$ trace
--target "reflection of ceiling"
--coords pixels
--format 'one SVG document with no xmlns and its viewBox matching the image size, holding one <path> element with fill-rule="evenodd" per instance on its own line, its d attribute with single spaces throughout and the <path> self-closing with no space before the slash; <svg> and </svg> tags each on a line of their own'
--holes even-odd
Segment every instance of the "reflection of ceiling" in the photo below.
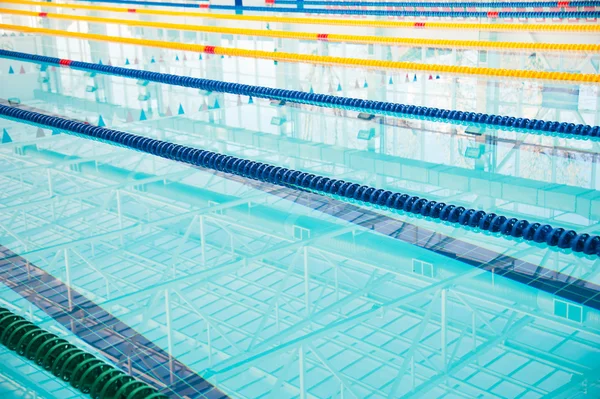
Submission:
<svg viewBox="0 0 600 399">
<path fill-rule="evenodd" d="M 347 173 L 366 172 L 372 175 L 421 184 L 431 192 L 428 197 L 439 198 L 449 195 L 445 192 L 435 195 L 436 189 L 452 190 L 452 195 L 463 193 L 487 198 L 537 207 L 531 210 L 526 207 L 518 209 L 503 207 L 502 212 L 540 220 L 545 218 L 538 213 L 542 209 L 551 209 L 577 215 L 595 221 L 600 219 L 600 194 L 588 187 L 594 182 L 585 182 L 583 187 L 562 184 L 557 179 L 572 161 L 588 163 L 593 152 L 581 149 L 547 145 L 548 151 L 557 159 L 549 160 L 550 155 L 531 151 L 535 144 L 526 144 L 508 139 L 498 139 L 499 144 L 487 144 L 487 151 L 496 151 L 496 146 L 502 145 L 506 156 L 492 158 L 495 165 L 490 165 L 484 170 L 454 166 L 461 160 L 448 160 L 445 166 L 439 157 L 436 162 L 427 161 L 422 158 L 431 158 L 423 140 L 412 143 L 418 147 L 413 150 L 405 149 L 406 156 L 385 155 L 381 151 L 396 151 L 394 146 L 379 147 L 377 152 L 321 143 L 316 133 L 305 140 L 244 129 L 244 123 L 235 121 L 230 125 L 225 122 L 205 122 L 182 116 L 150 120 L 143 123 L 173 136 L 171 140 L 196 146 L 199 135 L 213 146 L 218 142 L 227 142 L 235 146 L 259 149 L 269 154 L 261 156 L 274 163 L 273 154 L 280 155 L 285 163 L 286 157 L 302 159 L 324 165 L 334 164 L 343 167 Z M 109 115 L 118 114 L 124 117 L 128 109 L 83 99 L 36 91 L 36 97 L 51 104 L 61 102 L 76 108 Z M 470 137 L 419 131 L 419 137 L 430 142 L 433 137 L 441 141 L 433 150 L 436 154 L 463 145 L 469 145 Z M 539 174 L 533 173 L 534 179 L 515 176 L 514 165 L 518 165 L 521 159 L 525 162 L 539 160 L 544 162 Z M 289 118 L 295 121 L 294 130 L 303 131 L 303 123 L 310 124 L 310 117 L 317 117 L 325 121 L 335 117 L 309 114 L 296 109 L 289 109 Z M 379 126 L 378 131 L 382 136 L 389 135 L 389 139 L 406 147 L 407 141 L 398 142 L 398 137 L 413 137 L 410 129 L 389 130 Z M 352 141 L 354 133 L 342 132 L 337 142 L 347 143 Z M 267 115 L 274 111 L 268 107 L 256 112 Z M 496 205 L 492 202 L 484 206 L 494 211 Z M 401 191 L 411 190 L 415 187 L 400 186 Z M 594 178 L 588 174 L 583 174 L 582 179 Z M 548 165 L 555 172 L 547 172 Z M 572 223 L 565 219 L 560 223 Z M 216 127 L 227 129 L 217 131 Z M 498 171 L 491 174 L 490 169 Z M 308 163 L 304 168 L 309 171 Z M 188 141 L 183 137 L 189 135 Z M 537 179 L 545 177 L 546 181 Z"/>
<path fill-rule="evenodd" d="M 578 324 L 556 316 L 550 296 L 492 275 L 407 248 L 394 247 L 399 256 L 381 253 L 379 258 L 343 242 L 371 235 L 385 249 L 385 239 L 367 232 L 341 226 L 322 230 L 325 224 L 309 222 L 312 213 L 291 203 L 209 174 L 115 148 L 88 144 L 70 139 L 59 139 L 51 148 L 83 157 L 53 158 L 53 168 L 39 157 L 46 150 L 32 148 L 19 157 L 3 152 L 14 163 L 9 169 L 29 168 L 22 182 L 12 173 L 2 178 L 6 193 L 0 201 L 8 205 L 29 192 L 35 196 L 19 205 L 20 212 L 0 210 L 4 226 L 18 239 L 11 245 L 29 245 L 23 255 L 54 275 L 65 276 L 64 253 L 68 253 L 70 284 L 187 364 L 237 397 L 253 398 L 269 392 L 276 397 L 291 397 L 304 390 L 307 396 L 324 397 L 344 391 L 345 396 L 365 397 L 369 393 L 383 397 L 409 394 L 415 397 L 452 393 L 469 396 L 494 395 L 494 386 L 540 397 L 557 388 L 576 391 L 586 379 L 592 391 L 598 368 L 595 343 L 597 316 L 586 310 L 590 323 Z M 286 221 L 256 216 L 270 213 L 288 215 Z M 94 163 L 110 150 L 110 165 Z M 54 197 L 48 197 L 48 175 Z M 157 178 L 145 173 L 156 169 Z"/>
</svg>

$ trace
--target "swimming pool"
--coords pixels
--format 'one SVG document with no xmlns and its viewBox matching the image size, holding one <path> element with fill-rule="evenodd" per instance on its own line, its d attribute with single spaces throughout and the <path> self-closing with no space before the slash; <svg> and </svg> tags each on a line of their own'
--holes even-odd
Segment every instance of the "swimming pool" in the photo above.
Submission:
<svg viewBox="0 0 600 399">
<path fill-rule="evenodd" d="M 600 125 L 599 83 L 576 80 L 598 72 L 598 51 L 486 48 L 470 48 L 468 43 L 360 43 L 364 36 L 438 39 L 440 32 L 455 41 L 517 42 L 522 32 L 352 26 L 353 42 L 336 42 L 334 34 L 347 35 L 345 27 L 142 13 L 99 10 L 46 7 L 16 2 L 3 4 L 2 8 L 36 12 L 38 16 L 2 13 L 0 108 L 2 135 L 0 147 L 2 277 L 1 304 L 172 397 L 290 398 L 597 397 L 599 392 L 600 276 L 591 238 L 586 250 L 557 245 L 564 232 L 599 235 L 598 138 L 575 133 Z M 390 192 L 504 216 L 562 228 L 554 240 L 529 240 L 460 223 L 449 216 L 436 218 L 358 198 L 299 183 L 277 184 L 257 172 L 238 174 L 209 162 L 190 165 L 193 156 L 168 159 L 138 151 L 160 141 L 280 168 L 354 183 Z M 2 351 L 0 387 L 8 398 L 30 391 L 46 397 L 79 397 L 79 391 L 8 351 Z M 529 33 L 533 42 L 599 44 L 598 33 L 541 32 Z M 209 26 L 218 29 L 260 29 L 263 36 L 127 25 L 123 20 Z M 313 58 L 303 62 L 219 53 L 224 48 L 342 58 Z M 478 118 L 476 122 L 442 110 L 551 121 L 549 126 Z M 200 89 L 188 77 L 288 90 L 275 93 L 217 84 Z M 91 141 L 85 126 L 97 126 L 146 138 L 118 142 L 116 132 Z M 408 105 L 402 112 L 371 108 L 358 102 L 335 103 L 339 97 Z M 141 42 L 118 43 L 118 38 L 204 45 L 202 51 Z M 282 38 L 278 32 L 320 33 L 326 29 L 333 39 Z M 558 134 L 550 129 L 553 121 L 583 125 Z M 124 76 L 116 67 L 155 72 L 142 78 Z M 62 19 L 52 14 L 114 19 L 122 22 Z M 562 75 L 537 76 L 535 70 L 572 74 L 575 81 L 560 80 Z M 28 59 L 21 54 L 35 54 L 66 61 Z M 488 76 L 485 68 L 502 69 L 503 76 Z M 370 64 L 348 66 L 352 59 L 371 60 Z M 79 33 L 108 36 L 93 41 Z M 23 110 L 18 116 L 8 116 L 10 107 Z M 296 91 L 324 96 L 294 97 Z M 426 70 L 410 69 L 418 63 L 430 65 Z M 245 12 L 240 17 L 273 15 Z M 433 113 L 409 105 L 439 109 Z M 21 35 L 16 25 L 30 27 Z M 379 59 L 399 63 L 378 65 Z"/>
</svg>

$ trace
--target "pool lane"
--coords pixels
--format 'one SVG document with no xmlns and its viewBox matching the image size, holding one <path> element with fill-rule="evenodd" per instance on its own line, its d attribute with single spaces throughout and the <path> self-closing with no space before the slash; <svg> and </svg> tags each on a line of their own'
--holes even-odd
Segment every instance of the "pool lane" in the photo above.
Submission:
<svg viewBox="0 0 600 399">
<path fill-rule="evenodd" d="M 377 185 L 386 189 L 405 191 L 442 200 L 449 195 L 468 206 L 473 199 L 487 210 L 542 221 L 558 217 L 562 225 L 593 232 L 598 215 L 594 214 L 595 176 L 578 173 L 574 178 L 569 170 L 585 168 L 595 157 L 595 142 L 547 141 L 544 153 L 533 151 L 547 140 L 533 137 L 523 142 L 515 133 L 496 134 L 492 131 L 475 135 L 468 133 L 468 127 L 455 131 L 445 124 L 417 122 L 401 126 L 392 118 L 375 123 L 358 121 L 351 115 L 347 118 L 284 107 L 241 105 L 235 96 L 217 98 L 223 106 L 236 112 L 224 110 L 201 112 L 199 120 L 194 116 L 196 107 L 202 109 L 207 99 L 188 89 L 173 89 L 162 92 L 166 85 L 157 85 L 165 113 L 151 114 L 147 109 L 139 127 L 127 128 L 146 136 L 166 138 L 180 144 L 194 145 L 200 137 L 209 147 L 218 149 L 220 145 L 261 149 L 257 154 L 239 152 L 242 156 L 290 167 L 286 160 L 273 158 L 274 154 L 308 158 L 323 165 L 333 162 L 341 173 L 354 172 L 353 180 L 369 185 L 369 180 L 360 173 L 379 173 Z M 103 122 L 113 126 L 139 119 L 142 114 L 135 100 L 126 108 L 86 99 L 84 86 L 79 85 L 80 94 L 73 96 L 57 95 L 36 90 L 28 94 L 22 91 L 23 98 L 35 98 L 48 103 L 36 105 L 51 111 L 64 113 L 63 106 L 73 109 L 65 115 L 96 122 L 103 115 Z M 62 83 L 70 86 L 69 79 L 78 82 L 86 78 L 82 72 L 71 72 L 61 69 Z M 139 88 L 133 80 L 114 81 L 116 89 L 121 84 L 130 86 L 119 90 L 132 95 Z M 305 136 L 298 133 L 313 128 L 323 129 L 336 134 Z M 519 165 L 519 171 L 502 170 L 507 163 Z M 168 107 L 173 110 L 170 114 L 185 113 L 190 116 L 169 117 Z M 313 173 L 332 173 L 324 169 L 314 168 Z M 554 216 L 546 212 L 547 207 L 560 212 Z M 322 146 L 315 153 L 312 142 Z M 228 130 L 226 134 L 216 133 L 218 128 Z M 420 141 L 416 139 L 417 132 L 422 132 Z M 240 118 L 242 108 L 247 118 Z M 400 169 L 398 163 L 408 164 Z M 495 181 L 493 189 L 488 181 Z M 503 201 L 496 204 L 494 197 Z M 292 121 L 296 129 L 290 130 Z M 480 156 L 472 158 L 474 151 Z"/>
<path fill-rule="evenodd" d="M 322 55 L 309 55 L 280 51 L 269 51 L 210 46 L 198 44 L 176 43 L 162 41 L 109 36 L 89 33 L 73 32 L 17 25 L 0 24 L 0 29 L 16 32 L 52 36 L 58 36 L 106 42 L 148 46 L 163 49 L 172 49 L 212 55 L 231 56 L 246 58 L 267 60 L 276 62 L 309 63 L 323 66 L 328 65 L 350 67 L 365 67 L 377 70 L 387 70 L 416 72 L 417 71 L 428 71 L 434 73 L 444 73 L 453 75 L 482 76 L 501 76 L 505 78 L 520 80 L 533 80 L 596 84 L 600 84 L 600 79 L 596 74 L 575 72 L 540 71 L 511 69 L 499 69 L 484 67 L 453 66 L 440 64 L 424 64 L 408 61 L 370 60 Z"/>
<path fill-rule="evenodd" d="M 525 157 L 513 181 L 523 188 L 539 175 L 538 185 L 558 183 L 570 186 L 582 184 L 580 194 L 595 187 L 597 183 L 593 174 L 568 177 L 568 167 L 580 169 L 596 158 L 597 142 L 593 140 L 583 141 L 546 137 L 532 137 L 511 132 L 473 131 L 470 126 L 453 127 L 446 124 L 421 121 L 405 121 L 395 118 L 376 119 L 375 123 L 357 120 L 357 112 L 344 111 L 345 118 L 334 110 L 328 110 L 322 114 L 311 107 L 297 109 L 292 106 L 262 106 L 258 108 L 246 103 L 257 101 L 244 97 L 203 92 L 161 84 L 140 86 L 138 81 L 107 76 L 100 81 L 101 73 L 92 79 L 85 73 L 61 69 L 43 74 L 49 78 L 43 85 L 60 94 L 47 93 L 45 88 L 26 91 L 16 84 L 13 94 L 20 95 L 22 99 L 35 98 L 51 104 L 55 101 L 60 107 L 72 104 L 75 112 L 78 108 L 84 113 L 71 115 L 97 123 L 102 116 L 102 123 L 112 126 L 143 119 L 156 128 L 173 129 L 190 133 L 194 132 L 193 120 L 186 124 L 184 118 L 171 122 L 169 117 L 181 113 L 194 116 L 196 110 L 209 111 L 216 104 L 236 111 L 219 111 L 219 125 L 232 131 L 228 140 L 235 142 L 234 129 L 247 128 L 249 137 L 238 136 L 245 143 L 251 142 L 250 134 L 261 132 L 277 135 L 285 134 L 299 137 L 301 131 L 317 128 L 308 140 L 325 144 L 366 150 L 370 149 L 388 156 L 399 156 L 398 160 L 424 161 L 418 175 L 428 175 L 427 169 L 435 167 L 435 162 L 454 167 L 466 166 L 478 170 L 503 174 L 500 165 L 487 164 L 489 156 L 500 159 L 518 154 Z M 386 169 L 393 170 L 393 158 L 378 160 L 375 153 L 373 156 L 355 156 L 356 161 L 344 165 L 366 170 Z M 91 84 L 95 84 L 102 90 L 102 85 L 112 85 L 120 94 L 113 105 L 92 99 L 99 91 L 88 93 Z M 273 151 L 285 151 L 275 140 L 285 141 L 284 137 L 273 137 L 270 146 L 267 135 L 259 145 L 266 149 L 273 147 Z M 541 107 L 537 90 L 530 100 L 524 97 L 522 104 L 539 101 L 528 106 Z M 161 69 L 183 68 L 176 62 L 162 63 Z M 595 112 L 587 112 L 583 102 L 580 114 L 591 121 Z M 144 106 L 140 109 L 139 96 L 147 96 L 153 100 L 142 102 Z M 542 206 L 545 195 L 534 196 L 542 201 L 530 204 Z M 154 99 L 159 101 L 158 107 L 146 108 Z M 417 131 L 424 131 L 422 143 L 416 138 Z M 571 117 L 578 115 L 564 110 L 560 115 Z M 333 134 L 317 134 L 318 129 L 325 129 Z M 245 109 L 252 110 L 246 113 L 246 118 L 241 118 L 240 112 Z M 334 159 L 344 159 L 344 154 L 335 154 Z M 438 144 L 443 136 L 448 138 L 443 145 Z M 479 107 L 478 99 L 472 102 L 475 109 Z M 576 211 L 592 220 L 594 216 Z M 423 154 L 420 159 L 413 158 L 418 152 Z M 540 166 L 527 169 L 527 163 Z M 32 79 L 18 74 L 14 78 Z M 545 151 L 535 152 L 536 145 Z M 453 148 L 460 155 L 447 151 Z M 73 83 L 87 81 L 90 85 Z M 435 158 L 436 150 L 443 156 Z M 56 113 L 61 108 L 49 108 Z M 291 123 L 298 125 L 290 131 Z M 210 129 L 210 122 L 206 120 L 206 127 Z M 449 136 L 460 134 L 455 140 Z M 407 149 L 401 149 L 404 140 Z M 495 175 L 489 175 L 489 179 L 496 179 Z M 516 182 L 525 177 L 522 184 Z M 24 63 L 29 69 L 31 64 Z"/>
<path fill-rule="evenodd" d="M 1 281 L 17 293 L 39 308 L 65 328 L 73 333 L 81 340 L 103 355 L 106 359 L 119 366 L 124 367 L 129 374 L 151 385 L 163 393 L 171 396 L 216 399 L 228 398 L 227 396 L 181 363 L 159 348 L 151 341 L 90 300 L 73 288 L 4 246 L 0 246 L 0 259 Z M 68 252 L 64 252 L 64 261 L 68 263 Z M 121 365 L 125 358 L 127 363 Z"/>
<path fill-rule="evenodd" d="M 0 12 L 6 15 L 16 15 L 47 18 L 95 23 L 166 29 L 173 29 L 187 31 L 233 35 L 253 36 L 316 41 L 368 44 L 377 44 L 390 46 L 395 45 L 415 47 L 454 48 L 480 49 L 516 52 L 514 51 L 569 52 L 596 53 L 600 52 L 600 44 L 569 44 L 547 43 L 507 42 L 460 40 L 436 40 L 373 36 L 344 35 L 303 32 L 293 32 L 285 31 L 220 27 L 204 25 L 175 24 L 162 21 L 158 22 L 89 16 L 61 13 L 42 13 L 35 11 L 14 10 L 2 8 Z"/>
<path fill-rule="evenodd" d="M 66 111 L 66 117 L 94 120 L 100 115 L 113 116 L 115 128 L 188 146 L 200 145 L 233 155 L 287 167 L 300 165 L 313 173 L 322 174 L 340 173 L 360 183 L 369 184 L 374 174 L 379 185 L 385 189 L 407 191 L 443 200 L 445 196 L 451 196 L 466 206 L 471 199 L 495 212 L 512 214 L 518 217 L 551 221 L 552 217 L 544 209 L 556 211 L 561 222 L 578 230 L 592 228 L 600 217 L 595 206 L 595 177 L 586 173 L 573 175 L 570 170 L 584 170 L 596 153 L 590 143 L 580 145 L 576 142 L 542 144 L 539 139 L 520 140 L 491 132 L 474 138 L 471 134 L 446 129 L 436 130 L 441 124 L 393 126 L 383 125 L 370 137 L 360 135 L 361 131 L 371 132 L 369 123 L 307 110 L 283 109 L 265 105 L 248 105 L 234 111 L 188 111 L 177 115 L 126 123 L 127 117 L 140 111 L 108 104 L 99 107 L 96 102 L 70 96 L 64 96 L 36 91 L 35 106 L 51 112 L 59 112 L 62 106 L 74 107 Z M 330 134 L 317 133 L 309 135 L 298 133 L 313 126 L 326 128 Z M 260 122 L 275 119 L 287 122 L 280 125 Z M 294 121 L 299 131 L 289 131 L 288 121 Z M 28 138 L 12 135 L 15 142 Z M 240 118 L 241 110 L 252 117 Z M 480 157 L 466 157 L 475 151 Z M 346 129 L 350 124 L 359 125 L 351 130 Z M 537 151 L 544 147 L 544 154 Z"/>
<path fill-rule="evenodd" d="M 335 38 L 352 38 L 343 30 L 333 29 L 302 32 L 295 24 L 250 24 L 243 27 L 254 28 L 251 32 L 262 31 L 266 35 L 277 36 L 278 32 L 288 35 L 301 35 L 295 40 L 286 39 L 279 43 L 273 39 L 257 41 L 266 43 L 267 47 L 261 46 L 258 49 L 286 51 L 298 52 L 298 47 L 295 43 L 312 43 L 319 41 L 318 46 L 311 46 L 299 52 L 337 55 L 344 57 L 351 57 L 353 53 L 360 54 L 360 58 L 385 60 L 410 57 L 400 43 L 399 53 L 396 46 L 375 46 L 375 51 L 359 51 L 368 47 L 364 45 L 339 46 Z M 576 49 L 595 48 L 599 45 L 598 36 L 593 34 L 578 34 L 575 41 L 572 35 L 559 32 L 547 32 L 529 41 L 530 32 L 522 33 L 499 32 L 492 34 L 479 30 L 462 33 L 457 43 L 462 42 L 471 46 L 478 42 L 491 46 L 509 46 L 501 52 L 516 53 L 519 49 L 511 43 L 520 42 L 531 47 L 532 52 L 544 52 L 546 45 L 550 46 L 554 43 L 561 48 L 570 48 L 569 53 Z M 229 47 L 249 49 L 257 49 L 255 45 L 249 47 L 243 37 L 210 33 L 197 35 L 187 32 L 180 33 L 147 27 L 141 36 L 138 29 L 90 24 L 90 32 L 99 33 L 109 30 L 111 36 L 141 37 L 172 41 L 204 43 L 220 47 L 224 42 Z M 404 30 L 400 32 L 393 29 L 376 29 L 360 30 L 356 28 L 352 32 L 363 33 L 368 37 L 391 38 L 401 36 L 412 46 L 418 47 L 419 40 L 424 43 L 420 46 L 433 50 L 437 47 L 449 47 L 444 41 L 436 40 L 445 35 L 447 31 Z M 239 24 L 216 20 L 196 18 L 187 15 L 183 18 L 170 17 L 163 15 L 142 15 L 135 13 L 119 14 L 119 19 L 134 23 L 138 21 L 145 24 L 177 23 L 191 25 L 202 25 L 211 30 L 240 28 Z M 555 62 L 551 53 L 546 55 L 548 65 L 539 62 L 535 69 L 530 66 L 519 65 L 517 69 L 530 69 L 558 71 L 564 72 L 573 71 L 581 72 L 582 65 L 570 65 L 572 54 L 567 57 L 561 57 L 561 62 Z M 38 20 L 26 17 L 6 15 L 6 22 L 18 24 L 57 29 L 61 29 L 66 22 L 44 17 Z M 516 67 L 513 60 L 505 62 L 494 60 L 495 68 L 512 69 Z M 68 9 L 57 9 L 55 13 L 43 14 L 47 16 L 59 15 L 63 18 L 67 18 L 73 13 Z M 86 25 L 71 24 L 73 30 L 86 32 Z M 13 8 L 25 9 L 29 12 L 38 12 L 34 7 L 22 5 Z M 450 65 L 460 66 L 461 57 L 454 57 Z M 449 61 L 442 53 L 436 55 L 445 64 Z M 464 65 L 475 66 L 488 62 L 483 57 L 478 63 Z M 91 17 L 102 18 L 107 14 L 91 13 Z M 597 59 L 597 51 L 590 50 L 587 54 Z M 580 59 L 580 55 L 576 56 L 576 60 L 584 61 L 586 57 Z M 432 58 L 424 63 L 435 63 Z M 309 37 L 310 40 L 296 40 Z M 417 43 L 410 44 L 412 38 Z M 379 47 L 388 51 L 378 51 Z"/>
<path fill-rule="evenodd" d="M 518 118 L 507 116 L 458 111 L 428 107 L 417 107 L 389 102 L 365 101 L 359 98 L 350 98 L 297 91 L 246 85 L 223 81 L 192 78 L 185 76 L 145 71 L 107 65 L 90 63 L 4 50 L 0 50 L 0 58 L 36 64 L 42 73 L 46 73 L 49 66 L 55 70 L 55 66 L 84 71 L 91 76 L 99 72 L 109 75 L 137 79 L 147 85 L 150 81 L 154 82 L 198 89 L 202 92 L 212 92 L 233 94 L 277 101 L 281 105 L 288 101 L 292 103 L 342 109 L 346 111 L 358 111 L 394 117 L 404 117 L 423 120 L 442 120 L 479 129 L 489 127 L 509 131 L 517 131 L 529 134 L 540 134 L 585 140 L 600 137 L 600 127 L 581 124 L 533 119 Z M 565 92 L 566 90 L 554 87 L 547 91 Z M 575 89 L 566 89 L 567 93 L 579 94 Z M 27 73 L 22 66 L 19 74 Z M 8 72 L 14 74 L 14 70 L 11 65 Z M 89 85 L 86 90 L 96 88 Z M 369 115 L 370 119 L 376 115 Z M 48 77 L 42 79 L 49 81 Z"/>
<path fill-rule="evenodd" d="M 509 81 L 497 79 L 474 79 L 429 73 L 381 72 L 365 71 L 361 69 L 329 68 L 323 69 L 307 64 L 296 65 L 263 60 L 248 63 L 235 57 L 230 60 L 218 56 L 200 55 L 178 50 L 163 51 L 156 49 L 142 47 L 130 53 L 136 47 L 119 44 L 108 44 L 112 57 L 102 56 L 99 52 L 106 47 L 96 42 L 92 49 L 92 61 L 99 64 L 122 65 L 127 68 L 162 71 L 183 76 L 198 76 L 231 82 L 248 83 L 260 86 L 286 87 L 290 89 L 331 95 L 427 106 L 431 109 L 439 108 L 434 115 L 442 114 L 443 109 L 489 113 L 508 117 L 540 119 L 593 126 L 600 124 L 598 116 L 594 111 L 596 94 L 593 85 L 583 85 Z M 576 64 L 586 68 L 593 68 L 594 57 L 570 57 L 568 61 L 562 56 L 556 58 L 531 54 L 510 54 L 497 60 L 502 64 L 519 63 L 525 68 L 536 68 L 544 63 L 549 63 L 551 67 L 561 65 L 564 70 L 571 70 Z M 77 61 L 76 50 L 71 54 L 34 41 L 27 37 L 14 37 L 12 47 L 29 48 L 42 45 L 43 53 Z M 465 65 L 470 65 L 483 55 L 492 58 L 491 53 L 466 52 L 448 54 L 448 62 L 455 58 Z M 2 70 L 19 74 L 31 70 L 32 65 L 0 61 Z M 70 41 L 73 47 L 84 51 L 86 41 Z M 418 55 L 426 60 L 440 54 L 427 51 Z M 504 96 L 517 96 L 519 105 L 502 100 Z M 306 77 L 298 80 L 300 84 L 291 79 L 294 75 Z M 213 98 L 207 105 L 212 107 Z"/>
</svg>

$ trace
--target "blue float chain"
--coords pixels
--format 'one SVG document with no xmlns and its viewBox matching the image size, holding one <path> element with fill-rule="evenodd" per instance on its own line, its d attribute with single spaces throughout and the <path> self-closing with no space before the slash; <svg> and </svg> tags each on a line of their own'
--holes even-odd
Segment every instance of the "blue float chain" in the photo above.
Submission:
<svg viewBox="0 0 600 399">
<path fill-rule="evenodd" d="M 331 107 L 389 116 L 444 121 L 461 124 L 485 126 L 504 130 L 553 135 L 585 139 L 592 137 L 600 137 L 600 126 L 594 126 L 564 122 L 540 120 L 452 110 L 352 98 L 290 90 L 264 87 L 190 77 L 77 61 L 66 60 L 58 58 L 12 51 L 0 49 L 0 57 L 72 68 L 173 85 L 199 89 L 212 92 L 219 92 L 326 107 Z"/>
<path fill-rule="evenodd" d="M 532 19 L 536 18 L 551 19 L 595 19 L 600 17 L 600 11 L 585 11 L 535 12 L 500 11 L 491 15 L 485 11 L 453 11 L 449 12 L 441 11 L 399 11 L 377 10 L 360 10 L 330 9 L 298 8 L 245 6 L 241 7 L 218 5 L 211 5 L 210 10 L 229 10 L 233 11 L 238 10 L 250 12 L 292 13 L 336 14 L 339 15 L 357 15 L 391 17 L 420 17 L 443 18 L 485 18 L 504 19 L 525 18 Z"/>
<path fill-rule="evenodd" d="M 265 182 L 300 190 L 311 190 L 321 193 L 335 195 L 348 199 L 359 200 L 373 205 L 420 215 L 458 225 L 474 227 L 480 230 L 519 238 L 562 248 L 570 248 L 574 251 L 592 255 L 600 256 L 600 236 L 592 236 L 586 233 L 580 234 L 572 230 L 517 219 L 442 202 L 431 201 L 423 198 L 354 183 L 236 157 L 141 136 L 75 121 L 0 104 L 0 114 L 13 119 L 67 132 L 86 138 L 110 143 L 168 159 Z"/>
<path fill-rule="evenodd" d="M 261 6 L 246 6 L 212 5 L 208 8 L 212 10 L 241 11 L 254 12 L 321 14 L 354 15 L 361 15 L 391 17 L 393 16 L 402 17 L 434 17 L 441 18 L 445 17 L 458 18 L 499 18 L 503 19 L 522 18 L 537 18 L 552 19 L 556 18 L 565 19 L 569 18 L 582 19 L 594 19 L 600 17 L 600 11 L 571 11 L 549 12 L 541 11 L 526 12 L 514 11 L 500 11 L 491 16 L 487 12 L 483 11 L 467 12 L 469 11 L 404 11 L 370 10 L 326 9 L 304 8 L 271 7 Z M 136 5 L 181 7 L 188 8 L 199 8 L 197 4 L 183 3 L 176 3 L 152 1 L 122 0 L 77 0 L 96 3 L 110 3 Z"/>
<path fill-rule="evenodd" d="M 444 2 L 440 1 L 434 2 L 406 2 L 384 1 L 379 2 L 367 1 L 350 1 L 306 0 L 274 0 L 274 4 L 289 5 L 296 5 L 311 6 L 315 5 L 322 6 L 349 6 L 372 7 L 426 7 L 471 8 L 473 7 L 480 8 L 540 8 L 563 7 L 566 2 L 569 7 L 600 7 L 600 1 L 544 1 L 522 2 Z"/>
</svg>

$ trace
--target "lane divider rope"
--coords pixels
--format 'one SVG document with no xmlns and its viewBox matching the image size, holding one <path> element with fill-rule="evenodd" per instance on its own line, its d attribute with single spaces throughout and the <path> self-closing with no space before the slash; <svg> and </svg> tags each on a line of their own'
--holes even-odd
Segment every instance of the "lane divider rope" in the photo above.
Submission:
<svg viewBox="0 0 600 399">
<path fill-rule="evenodd" d="M 10 350 L 35 363 L 55 376 L 69 383 L 81 392 L 97 399 L 168 399 L 165 395 L 159 393 L 149 385 L 127 374 L 86 351 L 81 349 L 55 334 L 41 328 L 22 317 L 17 315 L 5 308 L 0 307 L 0 343 Z"/>
<path fill-rule="evenodd" d="M 440 1 L 432 2 L 408 2 L 386 1 L 342 1 L 320 0 L 302 0 L 300 3 L 304 6 L 318 5 L 323 6 L 349 6 L 372 7 L 422 7 L 426 8 L 431 7 L 458 8 L 534 8 L 589 7 L 600 7 L 600 1 L 581 1 L 577 0 L 569 1 L 538 1 L 516 2 L 509 1 L 503 2 L 494 1 L 490 2 L 483 1 L 481 2 L 444 2 Z M 273 4 L 297 5 L 299 0 L 273 0 Z"/>
<path fill-rule="evenodd" d="M 255 12 L 319 14 L 374 16 L 391 17 L 422 17 L 445 18 L 479 18 L 502 19 L 524 18 L 563 19 L 595 19 L 600 17 L 600 11 L 491 11 L 404 11 L 348 9 L 299 8 L 264 6 L 242 6 L 215 4 L 210 4 L 210 9 L 214 10 Z M 188 3 L 171 3 L 136 0 L 77 0 L 93 3 L 133 4 L 135 5 L 180 7 L 189 8 L 195 5 Z"/>
<path fill-rule="evenodd" d="M 414 47 L 455 48 L 476 48 L 512 51 L 521 50 L 575 52 L 600 52 L 600 44 L 571 44 L 508 42 L 494 42 L 486 41 L 429 39 L 351 35 L 329 34 L 306 32 L 296 32 L 272 30 L 233 28 L 160 22 L 154 22 L 122 19 L 35 12 L 0 8 L 0 13 L 10 15 L 20 15 L 37 17 L 111 24 L 117 24 L 128 26 L 148 27 L 160 29 L 168 29 L 251 36 L 272 37 L 278 38 L 332 42 L 340 42 L 364 44 L 399 45 Z"/>
<path fill-rule="evenodd" d="M 39 28 L 35 28 L 17 25 L 0 24 L 0 29 L 22 32 L 75 38 L 153 47 L 227 56 L 262 59 L 285 62 L 291 62 L 324 65 L 337 65 L 349 67 L 426 72 L 432 72 L 448 74 L 496 77 L 519 79 L 528 79 L 552 81 L 559 81 L 596 84 L 600 83 L 600 74 L 583 74 L 579 73 L 501 69 L 482 67 L 458 66 L 397 61 L 372 60 L 353 58 L 293 53 L 278 51 L 249 50 L 237 48 L 231 48 L 193 44 L 121 37 Z"/>
<path fill-rule="evenodd" d="M 600 137 L 600 126 L 593 126 L 563 122 L 539 120 L 452 110 L 343 97 L 283 89 L 272 88 L 176 75 L 71 60 L 0 49 L 0 57 L 59 66 L 80 70 L 97 72 L 135 79 L 198 89 L 211 92 L 219 92 L 275 100 L 326 107 L 340 108 L 356 111 L 396 117 L 404 117 L 490 127 L 497 129 L 554 135 L 577 138 Z"/>
<path fill-rule="evenodd" d="M 535 242 L 600 257 L 600 236 L 593 236 L 586 233 L 582 234 L 559 227 L 512 218 L 476 209 L 467 209 L 463 206 L 428 200 L 420 197 L 386 190 L 295 170 L 186 146 L 66 119 L 0 104 L 0 114 L 12 119 L 29 123 L 70 133 L 80 137 L 108 143 L 188 164 L 299 190 L 309 190 L 322 194 L 333 195 L 350 200 L 357 200 L 377 207 L 401 211 L 442 221 L 459 226 L 469 226 L 481 230 Z"/>
<path fill-rule="evenodd" d="M 61 4 L 26 0 L 3 0 L 3 3 L 8 4 L 26 5 L 49 8 L 56 8 L 124 13 L 133 12 L 144 15 L 173 16 L 191 18 L 202 18 L 250 22 L 258 22 L 292 24 L 307 24 L 364 27 L 429 29 L 448 29 L 492 31 L 563 32 L 600 32 L 600 24 L 534 24 L 496 23 L 467 23 L 445 22 L 427 22 L 405 21 L 344 19 L 281 17 L 261 15 L 244 15 L 222 14 L 203 12 L 141 9 L 137 9 L 68 3 Z M 199 8 L 206 8 L 207 4 L 200 4 Z"/>
</svg>

